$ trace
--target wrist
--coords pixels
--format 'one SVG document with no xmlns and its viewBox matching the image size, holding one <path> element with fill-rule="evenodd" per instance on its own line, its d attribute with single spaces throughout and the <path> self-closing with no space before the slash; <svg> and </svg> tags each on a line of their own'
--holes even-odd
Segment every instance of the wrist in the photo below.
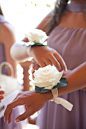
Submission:
<svg viewBox="0 0 86 129">
<path fill-rule="evenodd" d="M 41 47 L 48 46 L 41 43 L 37 43 L 31 42 L 33 43 L 28 42 L 30 43 L 27 45 L 27 54 L 31 57 L 33 57 L 34 50 L 38 48 L 39 47 Z"/>
<path fill-rule="evenodd" d="M 44 94 L 46 94 L 46 97 L 47 101 L 52 100 L 50 99 L 55 99 L 58 95 L 58 89 L 57 88 L 53 89 L 50 91 Z"/>
<path fill-rule="evenodd" d="M 53 99 L 53 95 L 51 91 L 44 93 L 45 95 L 46 100 L 48 101 L 52 99 Z"/>
</svg>

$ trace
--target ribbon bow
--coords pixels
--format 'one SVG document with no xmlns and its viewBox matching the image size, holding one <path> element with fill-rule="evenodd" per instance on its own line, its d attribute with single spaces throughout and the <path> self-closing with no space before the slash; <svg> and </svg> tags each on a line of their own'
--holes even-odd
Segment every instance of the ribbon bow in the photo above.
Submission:
<svg viewBox="0 0 86 129">
<path fill-rule="evenodd" d="M 52 100 L 54 101 L 58 104 L 60 104 L 68 110 L 71 111 L 73 107 L 73 105 L 71 103 L 64 99 L 59 97 L 55 98 Z"/>
</svg>

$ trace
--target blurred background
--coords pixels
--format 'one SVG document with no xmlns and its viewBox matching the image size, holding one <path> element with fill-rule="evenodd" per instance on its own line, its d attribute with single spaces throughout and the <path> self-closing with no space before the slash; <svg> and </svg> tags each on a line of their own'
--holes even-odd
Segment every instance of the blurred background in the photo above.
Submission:
<svg viewBox="0 0 86 129">
<path fill-rule="evenodd" d="M 55 0 L 0 0 L 1 7 L 3 11 L 5 19 L 10 23 L 12 24 L 15 29 L 16 37 L 16 41 L 18 41 L 22 40 L 25 36 L 25 34 L 27 34 L 29 30 L 30 29 L 34 29 L 48 13 L 52 10 L 54 6 Z M 19 82 L 22 86 L 22 90 L 25 91 L 29 90 L 33 90 L 33 89 L 30 79 L 31 79 L 30 76 L 30 72 L 31 68 L 30 70 L 31 61 L 22 63 L 18 63 L 17 68 L 17 77 L 19 81 Z M 39 128 L 35 125 L 36 119 L 34 118 L 36 118 L 38 114 L 36 112 L 34 115 L 28 118 L 28 120 L 29 124 L 25 125 L 27 126 L 22 129 L 26 129 L 31 128 L 33 129 L 37 129 Z"/>
<path fill-rule="evenodd" d="M 21 40 L 25 35 L 25 33 L 27 33 L 29 29 L 35 28 L 40 22 L 53 8 L 55 0 L 0 0 L 1 2 L 1 6 L 6 19 L 14 26 L 16 33 L 16 40 Z"/>
</svg>

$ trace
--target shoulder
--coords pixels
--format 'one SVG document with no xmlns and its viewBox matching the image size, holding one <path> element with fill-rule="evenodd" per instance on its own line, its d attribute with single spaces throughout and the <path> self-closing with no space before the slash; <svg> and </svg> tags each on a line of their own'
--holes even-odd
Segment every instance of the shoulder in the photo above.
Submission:
<svg viewBox="0 0 86 129">
<path fill-rule="evenodd" d="M 3 26 L 2 30 L 4 30 L 2 31 L 7 33 L 7 35 L 15 35 L 15 31 L 14 27 L 10 24 L 8 23 L 4 23 Z"/>
<path fill-rule="evenodd" d="M 15 30 L 13 26 L 11 24 L 7 23 L 3 23 L 0 33 L 1 37 L 0 35 L 1 38 L 0 39 L 3 43 L 8 42 L 10 43 L 15 42 Z"/>
<path fill-rule="evenodd" d="M 39 29 L 43 30 L 43 29 L 45 25 L 51 18 L 53 14 L 53 10 L 45 16 L 36 28 Z M 45 30 L 44 29 L 44 31 L 45 31 Z"/>
</svg>

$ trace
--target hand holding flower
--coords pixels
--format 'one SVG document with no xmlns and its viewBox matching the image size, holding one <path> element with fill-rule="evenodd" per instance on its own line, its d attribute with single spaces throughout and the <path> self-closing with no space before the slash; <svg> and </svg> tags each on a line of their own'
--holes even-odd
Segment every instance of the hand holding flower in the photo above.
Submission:
<svg viewBox="0 0 86 129">
<path fill-rule="evenodd" d="M 49 36 L 47 36 L 45 32 L 41 30 L 37 29 L 33 29 L 35 30 L 30 31 L 27 36 L 28 40 L 32 43 L 33 43 L 32 47 L 31 48 L 30 50 L 29 48 L 29 52 L 28 54 L 33 57 L 34 57 L 34 60 L 42 67 L 46 67 L 44 66 L 51 64 L 49 65 L 53 65 L 54 64 L 57 68 L 59 71 L 68 69 L 66 67 L 66 65 L 64 61 L 60 55 L 59 53 L 58 53 L 53 49 L 49 47 L 45 46 L 44 47 L 45 40 L 47 40 Z M 33 44 L 35 43 L 35 45 Z M 28 53 L 28 50 L 27 51 Z"/>
<path fill-rule="evenodd" d="M 54 64 L 59 71 L 65 70 L 65 72 L 67 68 L 65 63 L 63 59 L 60 54 L 53 49 L 47 46 L 44 46 L 44 42 L 48 37 L 45 32 L 41 31 L 43 30 L 34 29 L 34 30 L 29 32 L 28 35 L 26 35 L 28 39 L 28 42 L 27 43 L 23 41 L 19 43 L 14 43 L 12 47 L 11 48 L 11 55 L 13 59 L 20 61 L 24 61 L 28 59 L 29 57 L 33 57 L 36 62 L 42 67 L 46 67 L 44 66 L 51 64 L 49 65 L 53 65 Z"/>
</svg>

